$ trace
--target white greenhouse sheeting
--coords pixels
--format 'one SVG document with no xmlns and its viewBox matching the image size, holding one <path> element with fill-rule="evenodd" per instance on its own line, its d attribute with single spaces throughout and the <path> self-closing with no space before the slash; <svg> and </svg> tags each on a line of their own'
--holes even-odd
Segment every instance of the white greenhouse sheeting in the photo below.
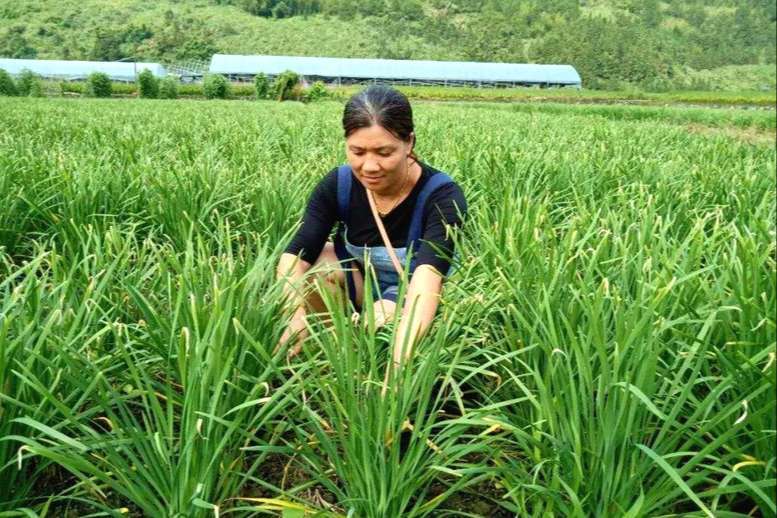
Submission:
<svg viewBox="0 0 777 518">
<path fill-rule="evenodd" d="M 86 79 L 88 75 L 94 72 L 101 72 L 107 74 L 111 80 L 122 81 L 134 81 L 137 75 L 145 69 L 149 70 L 157 77 L 163 77 L 167 74 L 165 69 L 160 63 L 132 62 L 114 62 L 80 61 L 16 59 L 0 58 L 0 68 L 12 75 L 17 75 L 26 69 L 45 78 L 53 78 L 71 80 Z"/>
<path fill-rule="evenodd" d="M 304 76 L 336 78 L 434 81 L 542 84 L 579 86 L 582 80 L 575 68 L 569 65 L 526 64 L 436 61 L 338 58 L 252 55 L 234 55 L 214 54 L 208 72 L 229 75 L 254 75 L 259 73 L 277 75 L 288 69 Z"/>
</svg>

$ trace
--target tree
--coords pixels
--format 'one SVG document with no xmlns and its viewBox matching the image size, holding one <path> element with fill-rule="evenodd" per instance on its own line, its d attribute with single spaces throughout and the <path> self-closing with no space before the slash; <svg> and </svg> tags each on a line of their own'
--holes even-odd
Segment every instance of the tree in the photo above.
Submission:
<svg viewBox="0 0 777 518">
<path fill-rule="evenodd" d="M 278 19 L 290 17 L 294 15 L 292 8 L 288 5 L 282 0 L 281 0 L 272 7 L 270 11 L 273 18 L 278 18 Z"/>
<path fill-rule="evenodd" d="M 32 96 L 37 97 L 42 96 L 42 84 L 39 76 L 28 69 L 22 70 L 17 79 L 17 85 L 18 95 L 25 96 Z"/>
<path fill-rule="evenodd" d="M 655 28 L 660 24 L 662 16 L 659 7 L 659 0 L 633 0 L 630 9 L 641 21 L 646 27 Z"/>
<path fill-rule="evenodd" d="M 292 71 L 286 71 L 283 72 L 275 78 L 272 88 L 272 96 L 279 101 L 292 99 L 295 87 L 299 82 L 299 75 Z"/>
<path fill-rule="evenodd" d="M 264 73 L 260 73 L 255 76 L 254 80 L 254 84 L 255 92 L 256 99 L 267 99 L 270 88 L 270 84 L 267 77 Z"/>
<path fill-rule="evenodd" d="M 12 77 L 4 70 L 0 68 L 0 96 L 14 96 L 18 95 L 18 91 L 15 83 Z"/>
<path fill-rule="evenodd" d="M 473 20 L 463 31 L 462 38 L 465 42 L 464 51 L 466 59 L 475 61 L 500 62 L 520 62 L 525 60 L 524 51 L 524 43 L 520 25 L 496 11 L 486 11 L 477 16 Z"/>
<path fill-rule="evenodd" d="M 140 98 L 148 98 L 153 99 L 158 97 L 159 93 L 159 81 L 149 69 L 144 69 L 138 76 L 138 90 Z"/>
<path fill-rule="evenodd" d="M 37 51 L 29 43 L 24 34 L 26 30 L 26 26 L 22 25 L 19 25 L 8 28 L 4 35 L 0 36 L 0 57 L 9 57 L 15 59 L 33 59 L 37 57 Z"/>
<path fill-rule="evenodd" d="M 224 76 L 217 74 L 210 74 L 205 76 L 203 87 L 203 93 L 207 99 L 224 99 L 228 97 L 229 93 L 229 84 Z"/>
<path fill-rule="evenodd" d="M 103 29 L 97 29 L 94 37 L 93 46 L 90 55 L 90 59 L 101 61 L 115 61 L 126 57 L 123 53 L 121 47 L 123 40 L 122 36 L 119 32 Z"/>
<path fill-rule="evenodd" d="M 176 99 L 178 96 L 178 81 L 174 76 L 168 75 L 161 80 L 159 88 L 159 97 L 162 99 Z"/>
<path fill-rule="evenodd" d="M 169 9 L 164 16 L 164 25 L 162 29 L 155 32 L 154 38 L 137 47 L 137 52 L 155 56 L 161 59 L 171 60 L 208 59 L 219 50 L 214 43 L 214 32 L 212 27 L 206 26 L 202 20 L 190 16 L 183 18 L 178 17 Z"/>
<path fill-rule="evenodd" d="M 385 11 L 392 20 L 413 21 L 423 20 L 424 16 L 424 12 L 421 3 L 417 0 L 386 0 Z"/>
<path fill-rule="evenodd" d="M 297 15 L 307 15 L 321 12 L 320 0 L 237 0 L 237 5 L 246 11 L 252 14 L 263 17 L 285 18 Z"/>
<path fill-rule="evenodd" d="M 322 8 L 323 12 L 333 15 L 345 20 L 350 19 L 357 15 L 366 16 L 381 16 L 386 14 L 386 5 L 385 0 L 328 0 Z"/>
<path fill-rule="evenodd" d="M 622 82 L 636 83 L 664 76 L 666 71 L 654 36 L 626 17 L 619 17 L 612 21 L 601 18 L 588 18 L 582 17 L 565 24 L 557 30 L 548 34 L 532 53 L 532 60 L 538 62 L 571 64 L 576 68 L 587 86 L 619 87 Z"/>
<path fill-rule="evenodd" d="M 43 84 L 37 77 L 36 80 L 30 84 L 30 89 L 28 95 L 30 97 L 44 97 L 45 93 L 43 88 Z"/>
<path fill-rule="evenodd" d="M 99 72 L 92 72 L 87 79 L 87 94 L 92 97 L 105 98 L 110 97 L 112 93 L 112 84 L 107 74 Z"/>
<path fill-rule="evenodd" d="M 329 93 L 325 86 L 323 82 L 319 81 L 315 81 L 313 85 L 304 92 L 303 97 L 303 102 L 314 102 L 325 99 L 329 96 Z"/>
<path fill-rule="evenodd" d="M 777 3 L 773 0 L 751 0 L 755 8 L 761 9 L 766 17 L 768 22 L 774 23 L 777 19 Z"/>
</svg>

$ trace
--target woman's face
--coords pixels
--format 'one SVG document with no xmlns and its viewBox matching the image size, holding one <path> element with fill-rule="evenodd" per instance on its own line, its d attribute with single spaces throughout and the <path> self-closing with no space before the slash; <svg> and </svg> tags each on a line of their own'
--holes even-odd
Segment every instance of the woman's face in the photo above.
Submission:
<svg viewBox="0 0 777 518">
<path fill-rule="evenodd" d="M 359 180 L 365 188 L 377 193 L 390 192 L 403 182 L 408 164 L 408 156 L 412 150 L 412 139 L 408 142 L 401 140 L 379 125 L 374 125 L 354 131 L 346 140 L 346 152 L 348 162 Z"/>
</svg>

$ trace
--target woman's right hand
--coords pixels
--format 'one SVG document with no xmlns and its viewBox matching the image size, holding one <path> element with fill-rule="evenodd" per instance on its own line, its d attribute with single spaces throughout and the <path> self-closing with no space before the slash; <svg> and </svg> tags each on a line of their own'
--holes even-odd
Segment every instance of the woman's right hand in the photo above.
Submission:
<svg viewBox="0 0 777 518">
<path fill-rule="evenodd" d="M 279 340 L 276 344 L 273 350 L 273 355 L 277 354 L 280 349 L 290 341 L 293 337 L 294 333 L 287 328 L 284 332 Z M 298 340 L 287 352 L 287 358 L 292 358 L 298 354 L 301 350 L 301 344 Z"/>
<path fill-rule="evenodd" d="M 304 308 L 300 307 L 296 311 L 288 325 L 281 336 L 273 351 L 274 355 L 285 345 L 291 341 L 292 344 L 287 353 L 287 358 L 292 358 L 300 352 L 305 338 L 306 332 L 305 313 Z"/>
<path fill-rule="evenodd" d="M 296 286 L 310 267 L 309 263 L 301 260 L 295 255 L 283 253 L 276 270 L 276 275 L 279 280 L 284 280 L 284 294 L 289 302 L 289 306 L 296 308 L 291 320 L 273 350 L 274 355 L 290 341 L 293 343 L 287 353 L 287 358 L 291 358 L 300 353 L 307 332 L 306 325 L 306 314 L 303 300 L 296 291 Z"/>
</svg>

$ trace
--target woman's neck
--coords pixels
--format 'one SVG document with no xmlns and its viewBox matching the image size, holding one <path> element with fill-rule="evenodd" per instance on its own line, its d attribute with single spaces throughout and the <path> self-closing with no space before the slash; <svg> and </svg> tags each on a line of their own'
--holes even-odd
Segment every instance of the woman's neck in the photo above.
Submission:
<svg viewBox="0 0 777 518">
<path fill-rule="evenodd" d="M 379 200 L 385 200 L 390 201 L 402 196 L 411 190 L 420 178 L 422 173 L 422 169 L 419 163 L 415 161 L 408 167 L 407 175 L 405 175 L 397 181 L 395 185 L 391 186 L 389 190 L 382 192 L 373 192 L 373 195 Z"/>
</svg>

